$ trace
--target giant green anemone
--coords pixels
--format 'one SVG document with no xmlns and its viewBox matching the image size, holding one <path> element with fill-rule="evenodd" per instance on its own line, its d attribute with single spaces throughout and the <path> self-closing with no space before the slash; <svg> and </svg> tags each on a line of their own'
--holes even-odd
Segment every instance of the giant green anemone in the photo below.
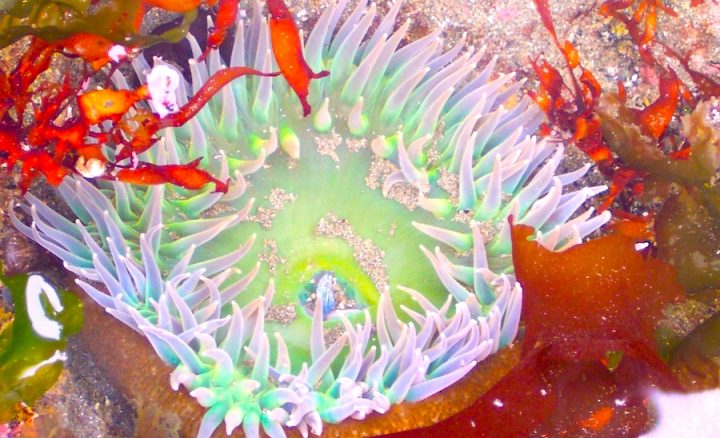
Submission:
<svg viewBox="0 0 720 438">
<path fill-rule="evenodd" d="M 404 44 L 409 23 L 394 27 L 401 2 L 393 4 L 378 24 L 376 7 L 360 0 L 342 23 L 346 0 L 324 10 L 305 42 L 305 54 L 313 70 L 328 69 L 331 76 L 313 82 L 309 98 L 316 111 L 303 119 L 300 104 L 282 80 L 263 77 L 241 77 L 225 88 L 187 126 L 165 131 L 157 147 L 140 158 L 158 163 L 179 163 L 203 156 L 203 166 L 221 179 L 233 178 L 229 193 L 191 192 L 172 186 L 135 187 L 102 181 L 93 184 L 79 179 L 64 182 L 59 191 L 79 219 L 72 223 L 29 194 L 22 206 L 30 225 L 13 215 L 14 225 L 63 260 L 67 269 L 79 275 L 78 284 L 107 311 L 148 339 L 162 359 L 176 368 L 170 377 L 173 388 L 183 386 L 208 410 L 197 435 L 207 437 L 224 421 L 228 434 L 240 424 L 248 436 L 258 436 L 260 426 L 271 436 L 284 436 L 283 426 L 321 434 L 323 424 L 385 412 L 392 404 L 423 399 L 453 384 L 483 359 L 512 341 L 518 330 L 522 290 L 512 276 L 508 215 L 539 230 L 537 239 L 550 248 L 570 247 L 605 222 L 608 216 L 576 211 L 587 199 L 605 188 L 596 186 L 563 193 L 563 188 L 581 178 L 589 166 L 557 175 L 563 148 L 531 137 L 542 115 L 526 98 L 511 104 L 520 87 L 510 76 L 493 73 L 494 61 L 478 69 L 483 54 L 464 47 L 463 41 L 444 51 L 439 31 Z M 181 104 L 224 64 L 273 71 L 267 23 L 255 1 L 252 15 L 239 21 L 230 60 L 223 60 L 216 51 L 204 63 L 189 63 L 192 81 L 177 92 Z M 149 66 L 140 58 L 134 64 L 141 79 Z M 193 36 L 188 37 L 197 57 L 201 52 Z M 116 83 L 126 87 L 125 79 L 116 73 Z"/>
</svg>

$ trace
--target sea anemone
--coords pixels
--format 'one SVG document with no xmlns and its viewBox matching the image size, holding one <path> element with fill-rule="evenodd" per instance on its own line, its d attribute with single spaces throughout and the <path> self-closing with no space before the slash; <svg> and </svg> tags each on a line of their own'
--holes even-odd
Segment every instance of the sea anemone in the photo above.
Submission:
<svg viewBox="0 0 720 438">
<path fill-rule="evenodd" d="M 527 98 L 513 102 L 521 84 L 494 72 L 495 57 L 479 71 L 475 68 L 484 53 L 465 50 L 463 39 L 444 52 L 438 31 L 401 46 L 410 23 L 394 28 L 401 2 L 394 3 L 376 27 L 377 7 L 361 0 L 338 27 L 347 2 L 342 0 L 324 10 L 304 44 L 305 55 L 312 70 L 330 70 L 330 76 L 312 82 L 309 98 L 315 113 L 303 119 L 300 105 L 283 80 L 250 76 L 233 81 L 184 127 L 165 131 L 157 147 L 139 158 L 158 163 L 179 163 L 203 156 L 203 166 L 221 179 L 233 178 L 228 193 L 190 192 L 173 186 L 131 187 L 117 182 L 67 180 L 59 191 L 78 218 L 74 224 L 29 194 L 23 207 L 31 225 L 12 214 L 14 226 L 62 259 L 67 269 L 79 275 L 78 284 L 107 311 L 147 338 L 163 360 L 172 365 L 171 386 L 183 386 L 208 410 L 197 434 L 206 438 L 224 421 L 228 434 L 241 424 L 247 436 L 258 436 L 260 425 L 269 436 L 284 436 L 283 426 L 320 434 L 324 423 L 386 412 L 392 403 L 421 400 L 453 384 L 483 359 L 512 341 L 518 330 L 522 291 L 512 275 L 508 216 L 538 229 L 537 240 L 554 249 L 574 245 L 605 222 L 609 215 L 575 214 L 584 202 L 606 187 L 590 187 L 563 194 L 563 188 L 583 177 L 589 166 L 556 176 L 564 148 L 531 137 L 543 115 Z M 223 64 L 273 70 L 268 25 L 256 1 L 252 15 L 238 22 L 231 58 L 224 61 L 216 50 L 202 63 L 189 62 L 192 82 L 179 87 L 176 101 L 181 105 Z M 149 67 L 140 57 L 133 64 L 142 79 Z M 196 58 L 202 53 L 194 37 L 188 36 Z M 116 73 L 116 84 L 127 87 L 125 78 Z"/>
</svg>

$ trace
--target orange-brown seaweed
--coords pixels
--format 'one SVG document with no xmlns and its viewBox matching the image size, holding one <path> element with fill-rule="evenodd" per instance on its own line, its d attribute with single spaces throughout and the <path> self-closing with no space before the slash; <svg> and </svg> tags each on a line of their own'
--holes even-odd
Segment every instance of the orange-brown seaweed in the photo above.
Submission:
<svg viewBox="0 0 720 438">
<path fill-rule="evenodd" d="M 144 0 L 143 3 L 148 6 L 153 7 L 158 7 L 164 9 L 168 11 L 182 13 L 190 11 L 198 7 L 202 3 L 201 0 Z"/>
<path fill-rule="evenodd" d="M 221 181 L 213 177 L 207 172 L 198 168 L 201 158 L 199 158 L 191 162 L 183 165 L 156 165 L 149 163 L 141 163 L 132 168 L 125 168 L 118 170 L 114 177 L 115 179 L 132 184 L 145 185 L 150 185 L 168 183 L 188 189 L 193 190 L 198 190 L 202 188 L 210 182 L 215 183 L 215 192 L 227 192 L 228 186 L 228 182 Z"/>
<path fill-rule="evenodd" d="M 600 8 L 600 13 L 605 16 L 611 17 L 620 21 L 626 26 L 631 37 L 638 47 L 638 51 L 644 61 L 653 64 L 656 62 L 651 50 L 651 44 L 654 40 L 657 29 L 657 20 L 658 10 L 674 17 L 678 14 L 672 9 L 664 5 L 662 0 L 640 0 L 637 4 L 637 8 L 629 15 L 622 13 L 633 6 L 636 2 L 633 0 L 611 0 L 604 2 Z"/>
<path fill-rule="evenodd" d="M 521 361 L 505 377 L 467 409 L 435 426 L 393 435 L 399 437 L 470 436 L 487 437 L 550 436 L 634 436 L 648 429 L 651 419 L 648 411 L 647 396 L 649 387 L 680 391 L 680 387 L 667 365 L 656 355 L 654 331 L 664 306 L 683 297 L 683 290 L 677 285 L 673 268 L 659 260 L 645 257 L 635 250 L 635 239 L 619 233 L 611 234 L 559 252 L 551 251 L 528 239 L 534 232 L 532 228 L 515 224 L 512 228 L 513 260 L 518 281 L 524 286 L 523 321 L 525 329 Z"/>
<path fill-rule="evenodd" d="M 207 47 L 200 57 L 198 61 L 204 60 L 210 52 L 210 51 L 219 47 L 226 37 L 228 30 L 234 25 L 236 21 L 238 10 L 238 0 L 219 0 L 219 4 L 218 11 L 214 25 L 216 26 L 209 36 L 207 42 Z"/>
<path fill-rule="evenodd" d="M 197 114 L 212 96 L 213 96 L 223 87 L 231 81 L 237 78 L 248 74 L 262 76 L 276 76 L 280 73 L 266 73 L 247 67 L 229 67 L 218 71 L 212 75 L 198 91 L 188 101 L 178 112 L 169 115 L 161 119 L 158 123 L 160 128 L 181 126 Z"/>
<path fill-rule="evenodd" d="M 77 55 L 92 66 L 96 71 L 110 62 L 109 52 L 114 43 L 108 39 L 101 36 L 87 33 L 77 33 L 63 40 L 62 44 L 67 52 Z"/>
<path fill-rule="evenodd" d="M 619 233 L 611 234 L 559 252 L 547 250 L 537 242 L 528 240 L 534 231 L 529 227 L 515 224 L 512 229 L 513 245 L 513 258 L 516 274 L 524 289 L 523 321 L 527 330 L 523 343 L 526 349 L 532 348 L 538 340 L 561 339 L 579 335 L 596 339 L 630 339 L 640 341 L 651 346 L 654 342 L 654 329 L 665 305 L 681 299 L 684 293 L 676 281 L 676 275 L 672 267 L 657 259 L 644 257 L 635 250 L 635 239 Z"/>
<path fill-rule="evenodd" d="M 282 0 L 268 0 L 267 4 L 270 15 L 269 27 L 274 56 L 282 74 L 301 102 L 304 116 L 308 116 L 312 111 L 307 99 L 310 81 L 327 76 L 330 72 L 324 71 L 316 73 L 309 67 L 303 55 L 302 46 L 297 28 L 287 7 Z"/>
<path fill-rule="evenodd" d="M 96 124 L 106 120 L 110 120 L 117 122 L 135 103 L 144 98 L 143 94 L 133 90 L 123 90 L 101 89 L 81 94 L 78 98 L 79 107 L 82 114 L 88 123 L 92 124 Z"/>
<path fill-rule="evenodd" d="M 595 112 L 602 90 L 600 84 L 591 72 L 583 67 L 578 52 L 572 43 L 568 41 L 561 43 L 557 35 L 550 10 L 548 0 L 533 0 L 542 22 L 556 46 L 563 56 L 570 81 L 568 86 L 559 71 L 543 59 L 531 61 L 533 69 L 539 80 L 539 90 L 529 92 L 530 97 L 540 106 L 547 118 L 547 122 L 540 126 L 540 134 L 547 136 L 553 132 L 553 128 L 573 133 L 574 144 L 597 164 L 601 173 L 611 180 L 611 188 L 599 210 L 606 210 L 626 186 L 638 177 L 637 173 L 621 168 L 604 140 L 598 118 Z"/>
<path fill-rule="evenodd" d="M 657 100 L 642 110 L 638 115 L 638 121 L 646 133 L 650 135 L 655 139 L 659 139 L 665 131 L 677 109 L 680 97 L 680 82 L 677 78 L 674 72 L 671 70 L 660 78 L 660 95 Z"/>
</svg>

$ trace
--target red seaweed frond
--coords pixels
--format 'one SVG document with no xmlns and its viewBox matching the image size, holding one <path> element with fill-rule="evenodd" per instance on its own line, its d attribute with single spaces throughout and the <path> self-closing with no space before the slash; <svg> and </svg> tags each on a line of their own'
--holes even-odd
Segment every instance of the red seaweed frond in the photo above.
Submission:
<svg viewBox="0 0 720 438">
<path fill-rule="evenodd" d="M 548 0 L 534 0 L 535 4 L 544 26 L 550 34 L 557 47 L 563 55 L 570 85 L 566 83 L 560 71 L 544 60 L 531 61 L 535 73 L 540 83 L 539 88 L 536 92 L 530 92 L 531 97 L 545 113 L 548 121 L 541 128 L 541 134 L 548 135 L 554 130 L 573 133 L 573 143 L 595 162 L 603 174 L 612 179 L 618 165 L 609 148 L 603 139 L 598 118 L 594 111 L 598 104 L 602 91 L 600 85 L 592 73 L 583 67 L 578 52 L 572 43 L 568 41 L 561 43 L 556 33 L 549 7 Z M 607 208 L 624 188 L 619 185 L 625 183 L 625 179 L 616 178 L 612 182 L 613 187 L 602 208 Z"/>
<path fill-rule="evenodd" d="M 300 100 L 303 111 L 303 116 L 308 116 L 312 111 L 307 99 L 311 80 L 325 77 L 329 75 L 329 71 L 313 72 L 304 58 L 299 32 L 287 7 L 282 0 L 268 0 L 267 3 L 270 16 L 269 25 L 273 54 L 283 76 Z"/>
<path fill-rule="evenodd" d="M 583 67 L 579 54 L 570 41 L 561 42 L 556 32 L 549 6 L 548 0 L 534 0 L 542 22 L 565 61 L 566 80 L 560 71 L 542 59 L 530 62 L 539 81 L 539 89 L 529 94 L 546 115 L 548 121 L 539 128 L 542 135 L 550 135 L 554 130 L 571 133 L 573 143 L 596 163 L 600 171 L 610 182 L 610 190 L 599 209 L 604 210 L 610 207 L 621 194 L 628 202 L 643 192 L 645 173 L 631 168 L 616 156 L 604 138 L 597 112 L 603 91 L 591 71 Z M 634 110 L 626 122 L 640 126 L 644 133 L 658 142 L 658 149 L 671 121 L 677 114 L 682 100 L 693 107 L 696 102 L 689 90 L 678 78 L 672 68 L 659 64 L 652 50 L 655 40 L 657 15 L 660 12 L 675 16 L 675 12 L 658 0 L 611 0 L 600 5 L 601 14 L 615 18 L 625 23 L 641 54 L 642 60 L 660 72 L 659 98 L 642 110 Z M 688 57 L 679 54 L 662 43 L 656 43 L 664 49 L 667 55 L 678 60 L 705 97 L 720 96 L 720 83 L 706 75 L 690 69 Z M 682 145 L 667 154 L 670 159 L 685 159 Z M 617 94 L 623 103 L 626 99 L 626 90 L 619 80 Z M 630 16 L 624 13 L 638 3 Z"/>
<path fill-rule="evenodd" d="M 708 75 L 695 70 L 690 67 L 689 55 L 682 55 L 680 54 L 663 43 L 658 43 L 663 49 L 666 55 L 677 60 L 683 68 L 686 71 L 704 99 L 709 99 L 712 97 L 720 97 L 720 81 L 714 79 Z M 684 88 L 685 92 L 682 97 L 694 105 L 694 103 L 687 93 L 687 88 Z"/>
<path fill-rule="evenodd" d="M 638 115 L 638 120 L 639 124 L 646 134 L 657 140 L 666 130 L 678 108 L 680 101 L 680 90 L 681 84 L 674 72 L 670 69 L 666 74 L 661 77 L 659 86 L 660 90 L 660 94 L 657 100 L 640 111 Z"/>
<path fill-rule="evenodd" d="M 647 63 L 654 63 L 654 58 L 649 49 L 650 45 L 654 40 L 657 30 L 657 24 L 658 12 L 662 12 L 674 17 L 677 16 L 676 12 L 663 4 L 663 0 L 640 0 L 637 4 L 636 10 L 632 11 L 631 8 L 636 2 L 632 0 L 612 0 L 604 2 L 600 8 L 600 13 L 605 16 L 614 18 L 624 23 L 637 47 L 641 56 Z M 628 16 L 625 12 L 629 12 Z"/>
<path fill-rule="evenodd" d="M 227 192 L 228 188 L 229 180 L 224 182 L 215 178 L 207 172 L 198 168 L 201 158 L 199 158 L 191 162 L 183 165 L 157 165 L 150 163 L 141 162 L 131 168 L 121 168 L 117 170 L 113 176 L 107 178 L 140 185 L 149 185 L 169 183 L 178 186 L 191 190 L 199 190 L 209 183 L 214 183 L 216 192 Z"/>
<path fill-rule="evenodd" d="M 238 0 L 219 0 L 218 10 L 216 15 L 216 19 L 214 24 L 214 28 L 208 37 L 206 49 L 198 59 L 198 62 L 202 62 L 209 54 L 213 50 L 218 48 L 225 39 L 229 30 L 236 22 L 238 11 Z M 210 5 L 215 4 L 217 0 L 211 0 Z"/>
<path fill-rule="evenodd" d="M 313 73 L 304 60 L 299 34 L 283 1 L 270 1 L 268 5 L 274 54 L 282 72 L 265 73 L 246 67 L 225 68 L 215 73 L 185 105 L 179 108 L 172 98 L 174 91 L 166 91 L 159 99 L 147 85 L 134 90 L 118 90 L 107 88 L 84 90 L 95 72 L 110 63 L 113 70 L 136 50 L 131 47 L 121 46 L 102 36 L 89 33 L 77 33 L 50 43 L 34 36 L 16 68 L 7 74 L 0 69 L 0 163 L 11 171 L 18 163 L 22 164 L 20 187 L 25 192 L 37 176 L 42 175 L 52 184 L 59 184 L 65 175 L 77 173 L 89 178 L 99 177 L 141 184 L 171 183 L 189 189 L 197 189 L 213 181 L 216 191 L 227 191 L 227 183 L 220 181 L 198 168 L 199 160 L 183 165 L 159 166 L 149 163 L 138 162 L 137 155 L 151 148 L 158 140 L 157 132 L 162 128 L 181 126 L 189 120 L 224 86 L 237 77 L 250 74 L 268 76 L 283 75 L 303 103 L 303 114 L 308 115 L 311 107 L 306 103 L 310 79 L 326 76 L 327 72 Z M 236 20 L 238 5 L 235 0 L 142 0 L 137 15 L 127 14 L 127 19 L 136 19 L 135 28 L 139 26 L 145 7 L 159 7 L 174 12 L 187 13 L 201 5 L 218 6 L 215 29 L 211 33 L 205 54 L 218 47 Z M 82 79 L 78 85 L 71 85 L 70 76 L 66 75 L 61 87 L 38 85 L 38 77 L 50 68 L 52 57 L 56 55 L 81 58 L 92 70 L 85 68 Z M 102 146 L 115 147 L 113 161 L 104 155 Z M 27 110 L 32 111 L 32 121 L 27 127 L 23 124 Z M 152 101 L 159 113 L 152 112 L 146 103 Z M 285 46 L 278 45 L 277 38 L 293 43 Z M 41 105 L 32 104 L 40 99 Z"/>
<path fill-rule="evenodd" d="M 683 56 L 663 43 L 656 40 L 658 12 L 661 12 L 673 17 L 677 17 L 677 13 L 672 9 L 664 4 L 662 0 L 642 0 L 638 2 L 631 0 L 608 0 L 600 6 L 600 13 L 605 16 L 614 18 L 624 24 L 637 48 L 643 62 L 662 71 L 670 70 L 669 66 L 660 59 L 653 50 L 655 45 L 659 46 L 669 58 L 673 58 L 679 62 L 703 95 L 705 99 L 720 96 L 720 83 L 709 76 L 693 69 L 689 65 L 689 56 Z M 694 107 L 694 102 L 686 88 L 683 94 L 684 99 Z M 693 0 L 690 7 L 696 7 L 702 4 L 705 0 Z M 632 11 L 631 7 L 637 3 L 636 9 Z"/>
<path fill-rule="evenodd" d="M 69 75 L 65 76 L 61 85 L 52 87 L 37 83 L 39 76 L 50 68 L 52 55 L 79 56 L 95 70 L 111 61 L 109 50 L 113 45 L 108 40 L 89 34 L 77 34 L 65 40 L 49 43 L 34 37 L 15 69 L 8 73 L 0 71 L 0 163 L 10 170 L 20 164 L 20 188 L 24 193 L 38 176 L 42 176 L 53 185 L 59 184 L 65 176 L 75 173 L 89 178 L 98 177 L 142 184 L 170 183 L 189 189 L 199 189 L 211 182 L 215 184 L 215 191 L 227 191 L 227 182 L 220 181 L 198 168 L 199 159 L 184 165 L 159 166 L 149 163 L 138 162 L 136 155 L 152 147 L 158 140 L 157 132 L 162 128 L 180 126 L 192 118 L 225 84 L 238 77 L 246 74 L 275 76 L 279 73 L 264 73 L 240 66 L 217 71 L 183 107 L 167 109 L 172 113 L 162 115 L 150 111 L 146 102 L 154 98 L 146 85 L 134 90 L 119 90 L 104 88 L 83 91 L 85 84 L 91 79 L 92 71 L 87 71 L 79 84 L 73 85 Z M 102 149 L 102 145 L 116 148 L 113 161 L 107 158 Z M 24 116 L 29 110 L 32 115 L 29 125 Z"/>
</svg>

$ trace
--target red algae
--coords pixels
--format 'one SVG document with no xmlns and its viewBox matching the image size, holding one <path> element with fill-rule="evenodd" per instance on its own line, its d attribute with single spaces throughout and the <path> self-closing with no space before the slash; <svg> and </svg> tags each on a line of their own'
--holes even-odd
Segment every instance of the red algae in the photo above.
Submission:
<svg viewBox="0 0 720 438">
<path fill-rule="evenodd" d="M 560 42 L 550 13 L 548 0 L 533 0 L 544 26 L 549 32 L 554 43 L 563 56 L 568 74 L 569 86 L 559 71 L 542 59 L 531 62 L 540 83 L 539 90 L 529 93 L 546 114 L 548 122 L 541 127 L 540 134 L 549 136 L 554 130 L 572 133 L 573 143 L 597 164 L 600 171 L 611 182 L 609 192 L 599 210 L 608 209 L 621 195 L 625 197 L 624 213 L 629 213 L 628 205 L 644 192 L 646 174 L 615 155 L 613 150 L 607 142 L 606 133 L 600 123 L 597 111 L 603 90 L 593 74 L 582 66 L 578 52 L 569 41 Z M 660 62 L 654 51 L 655 46 L 662 48 L 669 58 L 674 58 L 682 66 L 705 99 L 720 95 L 720 83 L 708 76 L 689 67 L 689 56 L 682 56 L 663 43 L 655 41 L 658 13 L 664 13 L 674 17 L 678 14 L 658 0 L 642 0 L 638 2 L 630 0 L 611 0 L 603 3 L 598 10 L 601 15 L 620 21 L 625 26 L 636 46 L 646 69 L 656 72 L 660 76 L 659 97 L 644 109 L 631 111 L 626 122 L 639 125 L 645 133 L 657 142 L 657 148 L 661 149 L 670 123 L 677 113 L 682 100 L 692 107 L 697 104 L 688 87 L 680 81 L 669 64 Z M 688 150 L 678 149 L 670 151 L 669 157 L 677 159 L 687 158 Z M 624 103 L 626 97 L 626 90 L 622 83 L 618 81 L 618 94 Z"/>
<path fill-rule="evenodd" d="M 297 28 L 289 11 L 282 0 L 268 0 L 267 4 L 270 15 L 269 27 L 274 56 L 283 76 L 300 100 L 303 110 L 303 116 L 308 116 L 312 111 L 307 99 L 310 81 L 328 76 L 329 71 L 323 71 L 316 73 L 311 70 L 304 58 L 302 50 L 302 46 Z"/>
<path fill-rule="evenodd" d="M 146 6 L 155 7 L 159 7 L 168 11 L 181 13 L 188 12 L 200 6 L 202 0 L 144 0 L 143 2 Z"/>
<path fill-rule="evenodd" d="M 529 92 L 530 97 L 540 106 L 548 120 L 540 126 L 540 134 L 546 136 L 551 135 L 554 130 L 573 132 L 573 143 L 594 161 L 603 175 L 613 180 L 610 193 L 600 209 L 603 210 L 609 207 L 625 185 L 638 175 L 629 171 L 615 175 L 619 165 L 614 158 L 610 149 L 603 139 L 599 121 L 594 111 L 602 91 L 599 83 L 591 72 L 583 67 L 578 52 L 570 41 L 561 43 L 557 35 L 547 0 L 533 0 L 544 26 L 548 31 L 555 45 L 562 54 L 568 74 L 570 85 L 566 84 L 560 71 L 542 59 L 532 60 L 531 64 L 540 83 L 538 90 Z M 578 77 L 576 70 L 580 72 Z"/>
<path fill-rule="evenodd" d="M 657 20 L 660 12 L 672 17 L 677 17 L 677 13 L 671 8 L 665 5 L 662 0 L 641 0 L 637 2 L 630 0 L 609 0 L 602 4 L 599 11 L 602 15 L 620 21 L 627 29 L 642 59 L 647 65 L 662 71 L 672 70 L 667 63 L 663 63 L 653 50 L 657 44 L 669 58 L 674 58 L 682 66 L 705 99 L 720 95 L 720 83 L 707 75 L 692 69 L 689 65 L 689 55 L 682 56 L 666 44 L 655 40 L 657 33 Z M 691 0 L 691 7 L 697 7 L 704 3 L 704 0 Z M 692 99 L 689 92 L 686 88 L 683 93 L 685 98 L 689 103 Z M 637 3 L 637 8 L 633 12 L 631 8 Z"/>
<path fill-rule="evenodd" d="M 107 88 L 88 91 L 82 91 L 83 85 L 72 85 L 68 75 L 60 88 L 54 89 L 35 84 L 40 75 L 50 68 L 52 55 L 56 54 L 80 56 L 95 69 L 110 62 L 107 52 L 110 42 L 100 37 L 87 34 L 79 34 L 51 44 L 34 37 L 16 68 L 9 73 L 0 72 L 0 161 L 11 170 L 17 165 L 21 165 L 20 189 L 25 192 L 34 180 L 41 175 L 52 185 L 60 184 L 65 176 L 75 173 L 85 176 L 148 184 L 170 183 L 189 189 L 198 189 L 213 181 L 217 191 L 227 191 L 227 185 L 198 168 L 198 161 L 179 166 L 159 166 L 148 163 L 137 162 L 134 156 L 152 147 L 157 141 L 156 132 L 165 127 L 182 125 L 195 115 L 222 87 L 235 78 L 248 74 L 273 76 L 279 73 L 264 73 L 245 67 L 228 68 L 216 72 L 194 96 L 174 113 L 163 117 L 149 111 L 142 104 L 151 97 L 146 85 L 134 90 L 116 90 Z M 117 154 L 111 162 L 102 152 L 101 145 L 115 145 Z M 33 115 L 29 124 L 24 121 L 24 116 L 29 109 Z M 80 113 L 72 113 L 73 102 L 77 105 Z M 122 164 L 125 159 L 132 159 L 130 164 Z M 91 78 L 86 72 L 83 82 Z M 34 99 L 40 99 L 40 104 L 33 104 Z"/>
<path fill-rule="evenodd" d="M 110 55 L 115 46 L 112 40 L 92 33 L 77 32 L 51 43 L 34 37 L 16 68 L 8 74 L 0 70 L 0 134 L 3 140 L 0 146 L 0 162 L 11 170 L 21 163 L 21 190 L 25 192 L 40 174 L 53 185 L 58 185 L 69 174 L 78 173 L 85 177 L 97 177 L 141 184 L 171 183 L 189 189 L 198 189 L 213 181 L 216 191 L 227 191 L 227 183 L 219 181 L 198 168 L 198 160 L 176 167 L 137 162 L 135 156 L 153 146 L 157 140 L 156 134 L 161 128 L 181 126 L 196 115 L 209 99 L 231 80 L 247 74 L 273 76 L 280 73 L 264 73 L 245 67 L 226 68 L 216 72 L 186 104 L 170 114 L 154 114 L 139 104 L 152 97 L 146 85 L 134 90 L 99 89 L 90 91 L 81 90 L 91 78 L 86 69 L 80 86 L 72 86 L 68 75 L 59 91 L 47 91 L 44 86 L 33 87 L 39 76 L 50 68 L 51 58 L 56 54 L 79 57 L 96 71 L 114 60 L 113 69 L 127 57 L 129 48 L 118 46 L 117 54 Z M 307 116 L 311 111 L 307 98 L 310 79 L 327 76 L 328 72 L 313 73 L 304 60 L 299 34 L 283 1 L 272 1 L 268 3 L 273 51 L 282 73 L 303 104 L 303 113 Z M 234 23 L 238 10 L 237 2 L 220 0 L 216 27 L 211 33 L 204 56 L 219 46 Z M 187 12 L 199 6 L 201 1 L 181 2 L 169 0 L 154 0 L 138 2 L 138 11 L 146 7 L 159 7 L 176 12 Z M 109 144 L 116 148 L 115 160 L 111 161 L 103 154 L 101 146 Z M 24 119 L 28 107 L 35 113 L 29 126 L 25 126 Z M 79 114 L 72 115 L 73 100 L 79 109 Z M 203 2 L 212 7 L 216 0 Z M 136 31 L 139 25 L 136 21 L 132 26 Z M 39 98 L 41 105 L 31 104 Z M 133 19 L 132 14 L 127 13 L 126 19 Z M 131 164 L 122 164 L 128 158 Z"/>
<path fill-rule="evenodd" d="M 222 192 L 227 192 L 229 181 L 225 182 L 219 180 L 213 177 L 207 172 L 198 168 L 201 158 L 198 158 L 192 162 L 184 165 L 165 165 L 161 166 L 150 163 L 142 163 L 132 168 L 120 169 L 116 172 L 115 176 L 118 180 L 132 184 L 141 185 L 150 185 L 168 183 L 192 190 L 198 190 L 202 188 L 207 184 L 211 182 L 215 184 L 215 191 Z"/>
<path fill-rule="evenodd" d="M 266 73 L 247 67 L 230 67 L 218 71 L 211 76 L 203 85 L 188 101 L 179 111 L 166 117 L 156 121 L 155 131 L 162 128 L 169 127 L 177 127 L 181 126 L 197 114 L 207 102 L 211 98 L 223 87 L 231 81 L 237 78 L 245 75 L 270 76 L 276 76 L 280 73 Z"/>
<path fill-rule="evenodd" d="M 110 120 L 117 123 L 133 105 L 140 100 L 146 97 L 141 93 L 131 90 L 123 90 L 101 89 L 81 94 L 78 99 L 79 108 L 86 122 L 92 124 L 96 124 L 106 120 Z"/>
<path fill-rule="evenodd" d="M 219 6 L 216 18 L 215 27 L 208 38 L 206 49 L 200 57 L 199 61 L 204 60 L 212 49 L 217 49 L 224 40 L 230 28 L 235 25 L 238 12 L 238 1 L 234 0 L 219 0 Z"/>
<path fill-rule="evenodd" d="M 660 78 L 660 95 L 656 101 L 639 112 L 637 119 L 639 124 L 645 132 L 657 140 L 664 134 L 677 109 L 680 102 L 680 92 L 681 84 L 674 72 L 670 70 Z"/>
<path fill-rule="evenodd" d="M 63 46 L 66 51 L 70 53 L 78 56 L 88 63 L 96 70 L 108 64 L 111 60 L 109 53 L 114 43 L 110 40 L 101 36 L 87 33 L 77 33 L 63 40 Z"/>
<path fill-rule="evenodd" d="M 673 17 L 677 16 L 674 10 L 664 5 L 662 0 L 640 0 L 637 4 L 637 8 L 628 16 L 622 12 L 632 7 L 635 2 L 631 0 L 611 0 L 603 3 L 600 9 L 600 13 L 606 16 L 612 17 L 624 23 L 637 46 L 640 54 L 645 61 L 654 61 L 648 45 L 654 40 L 657 28 L 657 19 L 658 11 L 661 11 Z"/>
</svg>

